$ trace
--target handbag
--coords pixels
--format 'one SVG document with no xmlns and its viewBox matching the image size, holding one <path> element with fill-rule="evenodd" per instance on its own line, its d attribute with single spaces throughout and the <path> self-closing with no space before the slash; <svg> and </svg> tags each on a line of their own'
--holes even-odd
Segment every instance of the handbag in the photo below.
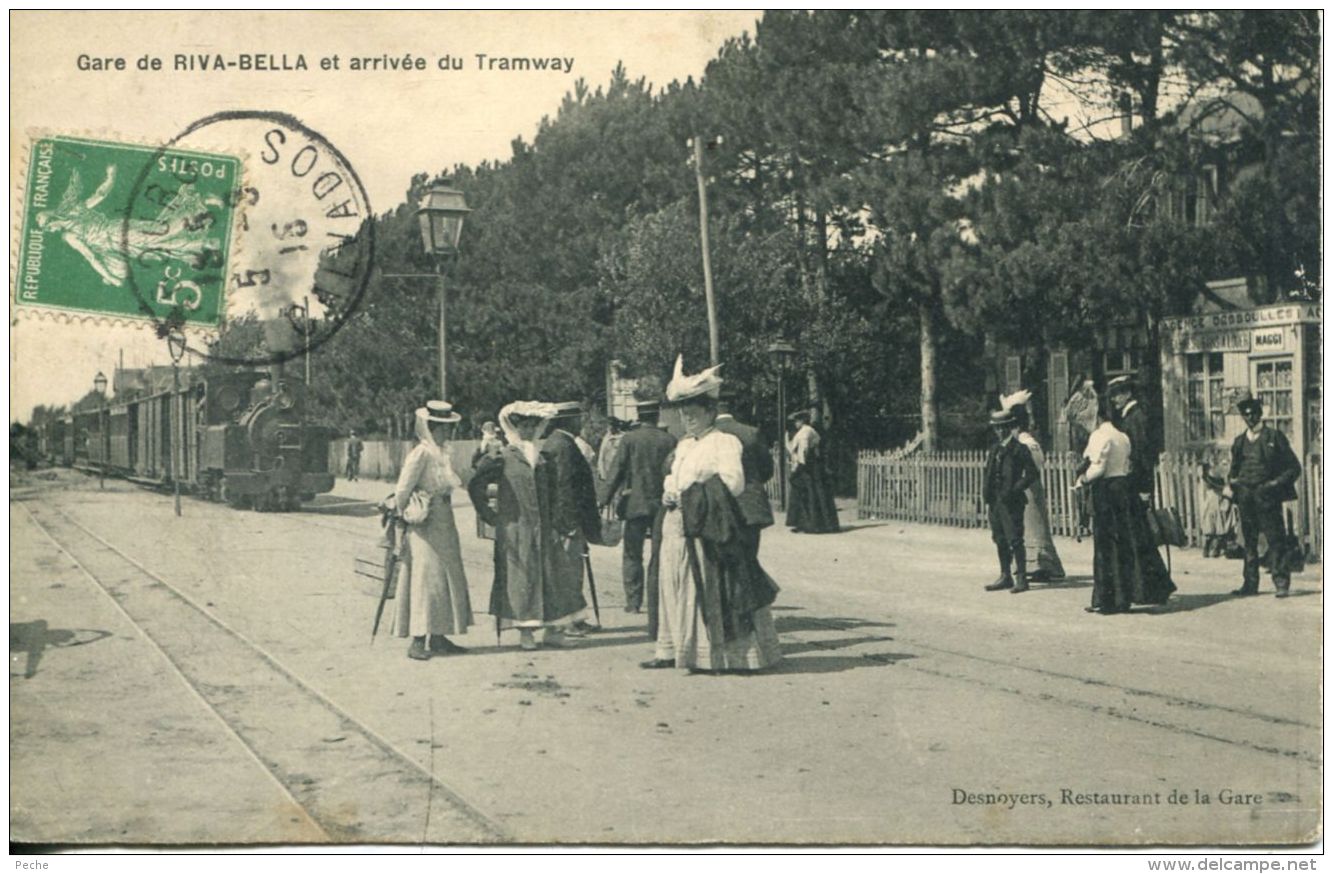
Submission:
<svg viewBox="0 0 1333 874">
<path fill-rule="evenodd" d="M 1154 545 L 1165 545 L 1181 547 L 1187 545 L 1187 538 L 1179 512 L 1173 507 L 1159 507 L 1148 509 L 1148 521 Z"/>
<path fill-rule="evenodd" d="M 408 525 L 419 525 L 425 522 L 428 517 L 429 511 L 430 497 L 424 490 L 415 489 L 411 494 L 405 507 L 401 508 L 401 517 Z"/>
</svg>

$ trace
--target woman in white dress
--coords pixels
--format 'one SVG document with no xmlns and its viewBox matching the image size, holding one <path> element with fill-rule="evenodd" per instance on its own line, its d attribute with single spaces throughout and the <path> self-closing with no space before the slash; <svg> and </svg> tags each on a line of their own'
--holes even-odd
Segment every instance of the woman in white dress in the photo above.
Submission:
<svg viewBox="0 0 1333 874">
<path fill-rule="evenodd" d="M 418 442 L 406 457 L 395 490 L 395 506 L 404 510 L 416 491 L 427 501 L 428 514 L 421 523 L 407 525 L 394 628 L 398 637 L 412 636 L 408 657 L 423 660 L 435 655 L 459 654 L 467 651 L 451 641 L 445 635 L 465 633 L 472 621 L 472 612 L 451 501 L 452 491 L 463 486 L 452 465 L 449 444 L 455 423 L 462 419 L 447 402 L 431 401 L 415 412 L 414 428 Z"/>
<path fill-rule="evenodd" d="M 1035 569 L 1027 575 L 1030 582 L 1047 582 L 1061 580 L 1065 577 L 1065 572 L 1051 534 L 1048 516 L 1046 495 L 1042 481 L 1039 477 L 1027 490 L 1027 501 L 1024 512 L 1025 547 L 1027 555 L 1035 564 Z M 1017 438 L 1022 445 L 1028 449 L 1039 473 L 1044 470 L 1044 453 L 1038 441 L 1031 433 L 1031 422 L 1028 406 L 1031 396 L 1030 390 L 1022 390 L 1000 399 L 1002 409 L 1008 410 L 1014 415 L 1019 431 Z"/>
<path fill-rule="evenodd" d="M 782 658 L 770 608 L 778 590 L 746 548 L 741 533 L 744 523 L 735 499 L 745 488 L 741 441 L 714 428 L 720 384 L 715 367 L 689 378 L 684 376 L 680 359 L 665 397 L 679 408 L 687 432 L 677 445 L 671 469 L 664 481 L 660 584 L 658 596 L 659 623 L 654 658 L 641 665 L 646 668 L 678 667 L 696 671 L 753 671 L 771 666 Z"/>
</svg>

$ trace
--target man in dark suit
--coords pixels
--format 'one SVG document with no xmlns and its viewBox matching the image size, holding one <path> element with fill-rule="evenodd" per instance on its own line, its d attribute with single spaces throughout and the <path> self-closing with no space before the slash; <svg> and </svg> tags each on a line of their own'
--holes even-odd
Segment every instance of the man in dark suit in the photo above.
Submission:
<svg viewBox="0 0 1333 874">
<path fill-rule="evenodd" d="M 1117 427 L 1131 439 L 1130 456 L 1131 469 L 1128 476 L 1130 484 L 1142 500 L 1147 501 L 1155 489 L 1155 471 L 1161 452 L 1152 436 L 1152 432 L 1147 411 L 1135 398 L 1135 385 L 1132 377 L 1125 375 L 1110 380 L 1107 387 L 1108 395 L 1117 414 Z"/>
<path fill-rule="evenodd" d="M 555 468 L 555 485 L 552 510 L 552 525 L 561 538 L 561 548 L 555 560 L 562 582 L 581 592 L 584 560 L 587 544 L 600 542 L 601 525 L 591 467 L 574 438 L 581 428 L 583 412 L 578 402 L 556 404 L 557 413 L 551 420 L 551 430 L 543 442 L 541 452 Z M 571 630 L 576 633 L 595 627 L 580 619 Z"/>
<path fill-rule="evenodd" d="M 664 478 L 668 472 L 666 464 L 676 444 L 675 438 L 658 426 L 660 406 L 657 400 L 639 401 L 637 412 L 640 424 L 621 439 L 604 495 L 604 500 L 610 500 L 620 492 L 616 510 L 618 517 L 624 520 L 622 570 L 626 612 L 637 613 L 643 605 L 645 590 L 642 546 L 652 531 L 652 549 L 649 565 L 649 581 L 655 584 L 659 560 L 660 530 L 654 525 L 661 508 Z M 656 591 L 655 585 L 648 585 L 649 615 L 654 615 Z"/>
<path fill-rule="evenodd" d="M 1287 598 L 1290 582 L 1288 560 L 1290 549 L 1282 512 L 1282 502 L 1297 499 L 1295 484 L 1301 473 L 1301 465 L 1284 434 L 1280 431 L 1264 424 L 1262 402 L 1253 397 L 1239 401 L 1237 406 L 1248 428 L 1236 438 L 1231 450 L 1230 480 L 1236 497 L 1245 549 L 1242 588 L 1232 591 L 1233 595 L 1246 596 L 1258 594 L 1260 560 L 1258 546 L 1260 534 L 1267 540 L 1269 568 L 1278 598 Z"/>
<path fill-rule="evenodd" d="M 1027 489 L 1039 476 L 1030 452 L 1017 438 L 1017 424 L 1013 412 L 1006 410 L 991 412 L 990 422 L 997 441 L 988 452 L 983 473 L 983 500 L 987 504 L 993 540 L 996 545 L 1002 575 L 984 588 L 988 591 L 1010 590 L 1012 594 L 1028 591 L 1024 539 L 1024 513 Z M 1009 572 L 1012 558 L 1013 575 Z"/>
<path fill-rule="evenodd" d="M 774 473 L 773 458 L 755 427 L 737 422 L 731 411 L 734 395 L 724 383 L 718 405 L 718 413 L 714 425 L 717 430 L 735 436 L 742 444 L 742 461 L 745 477 L 745 487 L 738 500 L 746 526 L 743 537 L 747 549 L 754 558 L 758 555 L 761 530 L 775 523 L 771 505 L 764 486 Z"/>
</svg>

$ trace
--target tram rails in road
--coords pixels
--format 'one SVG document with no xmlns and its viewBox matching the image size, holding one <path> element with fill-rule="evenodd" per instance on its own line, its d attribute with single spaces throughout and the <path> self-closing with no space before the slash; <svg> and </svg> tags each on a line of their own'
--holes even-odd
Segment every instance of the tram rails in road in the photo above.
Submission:
<svg viewBox="0 0 1333 874">
<path fill-rule="evenodd" d="M 184 490 L 240 508 L 290 510 L 333 488 L 334 477 L 328 468 L 330 431 L 309 422 L 306 386 L 301 381 L 259 371 L 237 370 L 190 378 L 182 385 L 76 412 L 47 424 L 39 440 L 59 463 L 85 471 L 122 477 L 151 486 L 181 485 Z"/>
<path fill-rule="evenodd" d="M 185 593 L 48 502 L 24 502 L 23 506 L 37 525 L 165 656 L 182 678 L 332 841 L 355 843 L 426 843 L 481 844 L 507 840 L 506 831 L 407 755 L 297 676 L 276 658 Z"/>
</svg>

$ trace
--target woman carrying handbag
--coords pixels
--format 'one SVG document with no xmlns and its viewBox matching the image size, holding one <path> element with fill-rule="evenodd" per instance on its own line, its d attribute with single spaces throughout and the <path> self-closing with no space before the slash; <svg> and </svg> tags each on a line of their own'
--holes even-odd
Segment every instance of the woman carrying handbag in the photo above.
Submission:
<svg viewBox="0 0 1333 874">
<path fill-rule="evenodd" d="M 431 401 L 415 411 L 415 432 L 418 442 L 405 459 L 393 499 L 406 525 L 404 560 L 395 621 L 395 633 L 400 637 L 412 636 L 408 657 L 424 661 L 435 655 L 461 654 L 467 650 L 449 640 L 446 635 L 465 633 L 473 619 L 451 500 L 453 490 L 463 485 L 453 468 L 449 448 L 454 426 L 461 418 L 446 401 Z"/>
</svg>

